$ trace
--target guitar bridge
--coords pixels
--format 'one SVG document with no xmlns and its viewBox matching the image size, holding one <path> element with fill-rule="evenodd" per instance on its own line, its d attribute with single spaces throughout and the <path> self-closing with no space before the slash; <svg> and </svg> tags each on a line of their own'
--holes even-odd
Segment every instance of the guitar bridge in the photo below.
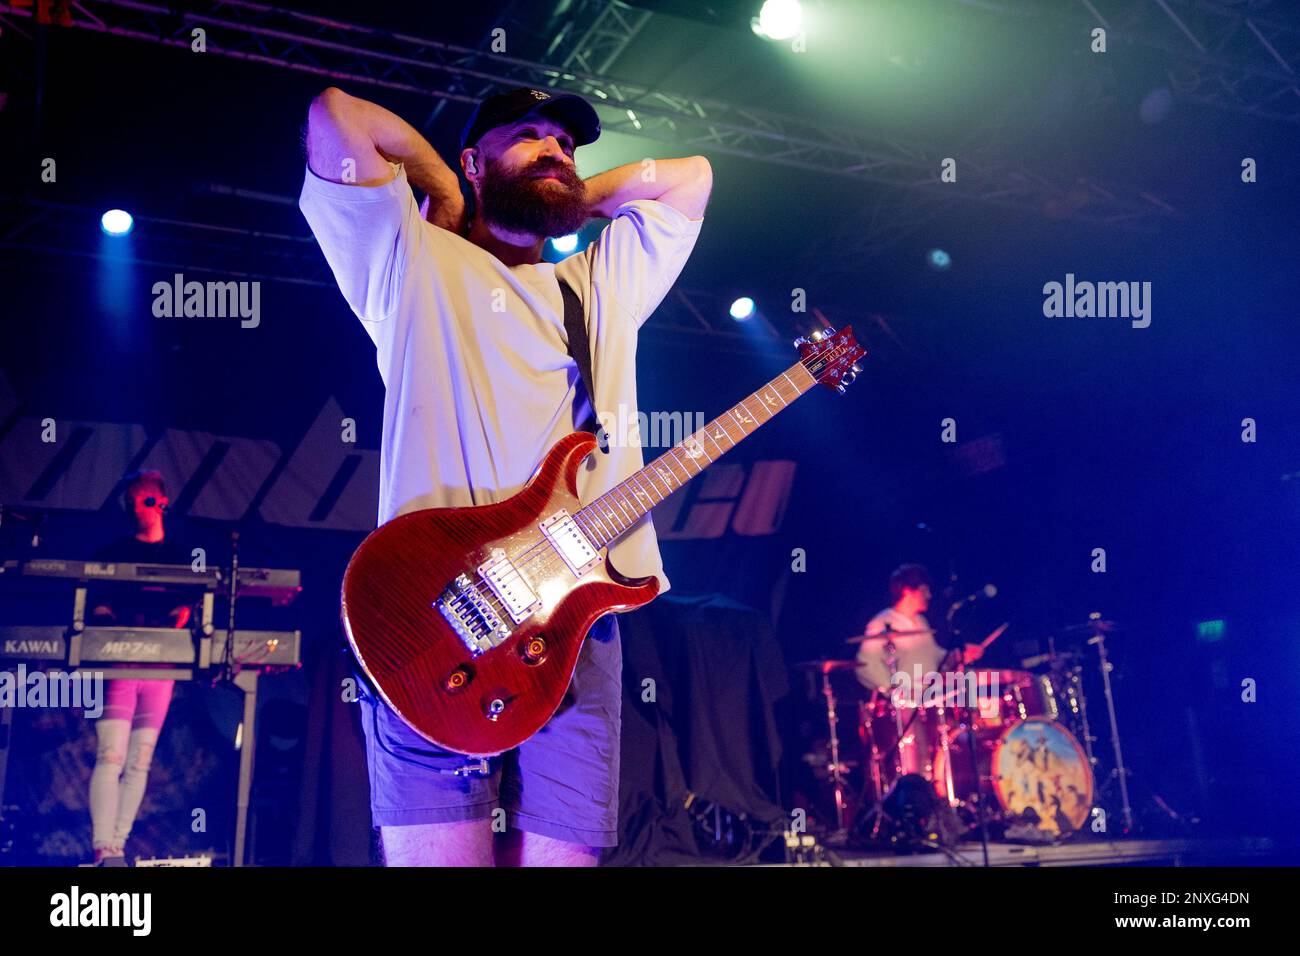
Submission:
<svg viewBox="0 0 1300 956">
<path fill-rule="evenodd" d="M 434 605 L 471 652 L 476 656 L 498 646 L 511 636 L 512 630 L 497 613 L 487 598 L 476 586 L 468 575 L 461 574 L 444 591 Z"/>
</svg>

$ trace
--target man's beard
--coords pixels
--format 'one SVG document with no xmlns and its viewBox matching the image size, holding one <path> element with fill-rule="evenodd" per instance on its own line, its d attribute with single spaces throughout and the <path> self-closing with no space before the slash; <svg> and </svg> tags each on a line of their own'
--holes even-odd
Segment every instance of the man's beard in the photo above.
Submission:
<svg viewBox="0 0 1300 956">
<path fill-rule="evenodd" d="M 490 162 L 485 165 L 483 182 L 480 191 L 481 212 L 486 222 L 511 232 L 546 238 L 566 235 L 577 231 L 589 218 L 585 185 L 570 166 L 547 162 L 536 163 L 525 172 L 510 174 L 503 173 L 495 163 Z M 536 178 L 543 172 L 553 172 L 559 180 Z"/>
</svg>

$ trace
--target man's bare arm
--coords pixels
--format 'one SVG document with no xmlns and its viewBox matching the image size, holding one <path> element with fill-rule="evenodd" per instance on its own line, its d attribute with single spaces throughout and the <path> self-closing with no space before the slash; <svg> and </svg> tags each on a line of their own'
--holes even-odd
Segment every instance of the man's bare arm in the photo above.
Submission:
<svg viewBox="0 0 1300 956">
<path fill-rule="evenodd" d="M 350 95 L 335 87 L 329 87 L 320 93 L 310 104 L 307 134 L 308 165 L 322 179 L 365 186 L 383 185 L 394 177 L 388 161 L 403 163 L 411 185 L 429 194 L 425 217 L 433 224 L 463 235 L 466 211 L 457 176 L 419 132 L 394 113 L 376 104 Z"/>
<path fill-rule="evenodd" d="M 683 158 L 653 160 L 653 166 L 640 162 L 632 163 L 603 172 L 585 180 L 589 207 L 592 215 L 610 218 L 619 205 L 632 200 L 643 199 L 657 200 L 673 207 L 691 219 L 702 219 L 712 187 L 712 170 L 708 160 L 703 155 Z"/>
</svg>

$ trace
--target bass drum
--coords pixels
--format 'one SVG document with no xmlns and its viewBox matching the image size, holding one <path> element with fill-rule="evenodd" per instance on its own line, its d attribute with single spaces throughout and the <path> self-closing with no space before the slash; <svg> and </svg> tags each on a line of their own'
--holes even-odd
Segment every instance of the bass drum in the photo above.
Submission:
<svg viewBox="0 0 1300 956">
<path fill-rule="evenodd" d="M 1078 831 L 1089 818 L 1094 794 L 1094 778 L 1085 754 L 1077 739 L 1060 724 L 1044 719 L 1028 719 L 1000 728 L 976 728 L 976 755 L 981 787 L 973 776 L 969 751 L 970 731 L 963 731 L 950 740 L 946 755 L 941 747 L 935 749 L 934 786 L 941 799 L 949 799 L 949 764 L 953 798 L 969 803 L 978 791 L 1000 806 L 1009 833 L 1032 831 L 1033 839 L 1054 841 Z"/>
</svg>

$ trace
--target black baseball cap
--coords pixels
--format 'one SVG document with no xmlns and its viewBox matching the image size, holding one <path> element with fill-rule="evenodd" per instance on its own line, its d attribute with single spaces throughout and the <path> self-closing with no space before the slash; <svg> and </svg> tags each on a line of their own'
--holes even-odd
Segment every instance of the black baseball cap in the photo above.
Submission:
<svg viewBox="0 0 1300 956">
<path fill-rule="evenodd" d="M 572 135 L 575 148 L 595 141 L 601 133 L 600 121 L 593 107 L 583 97 L 568 93 L 553 94 L 547 91 L 530 88 L 519 88 L 484 98 L 476 108 L 462 134 L 461 150 L 474 146 L 486 132 L 496 127 L 516 122 L 531 114 L 543 115 L 563 125 Z"/>
</svg>

